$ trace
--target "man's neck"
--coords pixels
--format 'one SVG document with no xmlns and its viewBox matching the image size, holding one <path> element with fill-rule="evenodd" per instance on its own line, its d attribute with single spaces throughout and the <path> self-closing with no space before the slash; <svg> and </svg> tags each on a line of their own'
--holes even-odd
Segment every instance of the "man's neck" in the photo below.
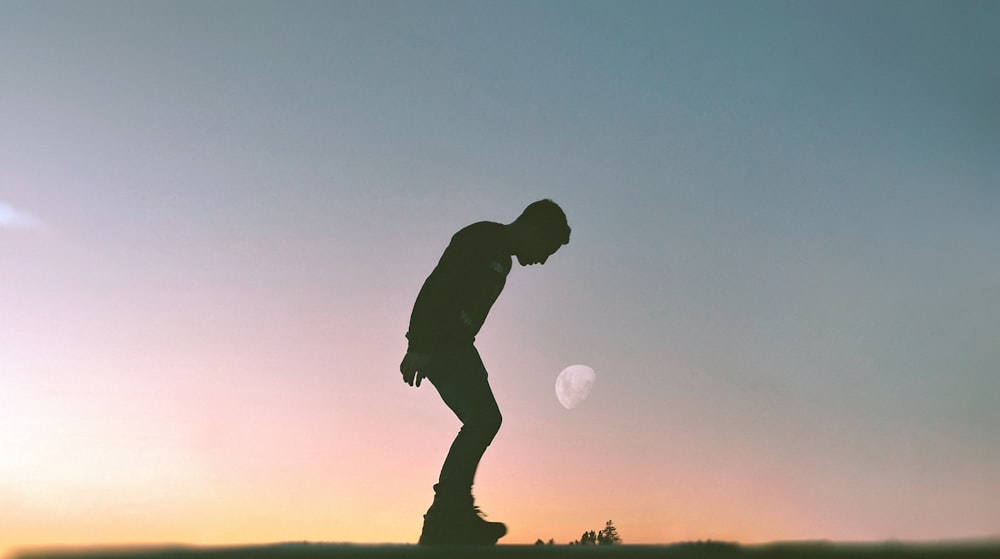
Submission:
<svg viewBox="0 0 1000 559">
<path fill-rule="evenodd" d="M 520 243 L 520 239 L 521 231 L 516 222 L 503 225 L 503 233 L 511 256 L 516 255 L 516 248 Z"/>
</svg>

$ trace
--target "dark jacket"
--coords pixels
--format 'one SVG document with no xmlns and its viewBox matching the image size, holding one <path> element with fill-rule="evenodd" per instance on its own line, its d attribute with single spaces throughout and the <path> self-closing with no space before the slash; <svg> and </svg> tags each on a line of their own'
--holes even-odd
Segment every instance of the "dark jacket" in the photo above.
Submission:
<svg viewBox="0 0 1000 559">
<path fill-rule="evenodd" d="M 438 349 L 471 345 L 483 324 L 490 309 L 502 290 L 512 265 L 511 252 L 502 224 L 484 221 L 467 226 L 455 234 L 435 268 L 425 281 L 415 302 L 406 336 L 409 341 L 408 350 L 431 353 Z"/>
</svg>

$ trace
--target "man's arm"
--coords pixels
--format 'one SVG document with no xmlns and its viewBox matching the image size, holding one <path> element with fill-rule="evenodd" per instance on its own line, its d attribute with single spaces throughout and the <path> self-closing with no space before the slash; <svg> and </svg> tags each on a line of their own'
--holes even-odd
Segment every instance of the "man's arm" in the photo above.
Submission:
<svg viewBox="0 0 1000 559">
<path fill-rule="evenodd" d="M 475 230 L 467 228 L 454 235 L 437 265 L 420 290 L 413 308 L 406 337 L 409 341 L 408 350 L 428 354 L 438 347 L 459 342 L 466 333 L 466 327 L 460 315 L 462 302 L 466 298 L 469 286 L 477 281 L 476 271 L 481 268 L 485 258 L 482 240 Z"/>
</svg>

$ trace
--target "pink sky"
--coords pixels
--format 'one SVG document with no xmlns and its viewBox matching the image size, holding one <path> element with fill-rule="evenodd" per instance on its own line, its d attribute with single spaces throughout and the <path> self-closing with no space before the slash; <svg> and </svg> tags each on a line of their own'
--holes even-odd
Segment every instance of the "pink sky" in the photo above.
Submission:
<svg viewBox="0 0 1000 559">
<path fill-rule="evenodd" d="M 1000 282 L 996 100 L 997 4 L 896 3 L 559 3 L 46 3 L 0 2 L 0 460 L 0 548 L 54 544 L 165 542 L 232 544 L 283 541 L 415 542 L 440 464 L 459 425 L 429 386 L 408 388 L 397 373 L 412 301 L 455 230 L 478 220 L 511 221 L 529 202 L 550 197 L 563 206 L 573 229 L 572 242 L 541 267 L 514 269 L 477 342 L 504 416 L 503 428 L 482 463 L 475 494 L 490 519 L 509 523 L 509 543 L 568 542 L 612 519 L 626 542 L 934 539 L 1000 536 L 1000 352 Z M 598 378 L 590 398 L 572 411 L 560 406 L 552 389 L 559 371 L 577 362 L 594 367 Z"/>
</svg>

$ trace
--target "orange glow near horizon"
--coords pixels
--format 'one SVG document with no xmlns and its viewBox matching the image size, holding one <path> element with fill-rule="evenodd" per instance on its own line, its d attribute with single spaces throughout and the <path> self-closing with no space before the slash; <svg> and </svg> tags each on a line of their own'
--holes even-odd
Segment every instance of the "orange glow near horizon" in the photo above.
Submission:
<svg viewBox="0 0 1000 559">
<path fill-rule="evenodd" d="M 371 339 L 392 338 L 391 324 L 362 325 L 357 336 L 324 346 L 319 333 L 337 328 L 321 323 L 301 328 L 316 339 L 297 337 L 290 348 L 266 347 L 267 356 L 279 352 L 295 358 L 304 370 L 290 376 L 274 357 L 262 360 L 254 353 L 234 358 L 237 341 L 220 335 L 194 345 L 182 356 L 148 354 L 155 360 L 176 364 L 161 374 L 126 355 L 124 373 L 60 364 L 61 375 L 41 373 L 7 382 L 0 407 L 4 453 L 0 458 L 4 482 L 0 496 L 0 548 L 58 545 L 174 543 L 224 545 L 302 540 L 367 543 L 415 543 L 440 463 L 459 425 L 429 384 L 415 390 L 397 379 L 398 355 L 381 350 Z M 782 440 L 770 434 L 751 441 L 724 427 L 738 416 L 772 429 L 768 408 L 741 399 L 741 388 L 685 372 L 685 365 L 670 363 L 672 389 L 642 400 L 622 391 L 613 369 L 598 367 L 598 383 L 590 399 L 572 411 L 561 408 L 551 387 L 562 364 L 554 361 L 547 374 L 517 377 L 515 372 L 531 368 L 535 355 L 506 352 L 512 341 L 493 338 L 481 347 L 505 418 L 503 428 L 484 459 L 477 482 L 477 501 L 492 519 L 506 522 L 511 530 L 504 543 L 529 544 L 541 539 L 567 543 L 613 519 L 626 543 L 656 544 L 705 539 L 751 543 L 792 539 L 884 540 L 887 534 L 919 540 L 921 527 L 942 529 L 937 514 L 901 517 L 899 522 L 867 526 L 844 519 L 842 511 L 858 505 L 843 499 L 847 486 L 870 484 L 862 470 L 840 480 L 831 472 L 848 470 L 833 457 L 782 458 Z M 965 495 L 991 473 L 970 464 L 952 491 Z M 673 397 L 672 392 L 704 401 L 727 402 L 727 407 L 700 409 Z M 881 499 L 922 501 L 880 481 Z M 776 431 L 794 437 L 804 426 L 780 426 Z M 974 533 L 988 533 L 988 524 L 966 527 Z M 496 329 L 504 330 L 507 315 L 501 313 Z M 387 329 L 375 337 L 367 329 Z"/>
<path fill-rule="evenodd" d="M 199 397 L 178 400 L 161 410 L 162 401 L 136 402 L 120 389 L 86 402 L 44 388 L 8 395 L 0 419 L 17 438 L 7 438 L 0 468 L 13 489 L 0 494 L 0 522 L 4 527 L 0 548 L 62 545 L 180 543 L 211 545 L 305 540 L 368 543 L 415 542 L 439 462 L 458 426 L 430 388 L 397 392 L 414 417 L 412 424 L 399 425 L 400 416 L 369 416 L 357 400 L 341 400 L 334 413 L 323 408 L 321 398 L 304 397 L 297 405 L 300 413 L 276 413 L 266 399 L 282 397 L 263 391 L 224 406 Z M 532 418 L 511 413 L 497 441 L 486 456 L 477 487 L 477 499 L 491 517 L 509 523 L 508 543 L 532 543 L 539 538 L 567 543 L 612 518 L 628 543 L 656 543 L 703 538 L 760 541 L 790 533 L 766 517 L 727 501 L 725 495 L 696 494 L 690 488 L 715 486 L 712 472 L 671 471 L 669 480 L 661 478 L 662 458 L 650 463 L 634 462 L 624 440 L 599 453 L 591 439 L 561 446 L 558 431 L 537 429 Z M 562 409 L 552 395 L 549 413 L 572 427 L 573 414 L 588 414 L 587 405 L 571 412 Z M 169 412 L 179 404 L 185 413 Z"/>
</svg>

